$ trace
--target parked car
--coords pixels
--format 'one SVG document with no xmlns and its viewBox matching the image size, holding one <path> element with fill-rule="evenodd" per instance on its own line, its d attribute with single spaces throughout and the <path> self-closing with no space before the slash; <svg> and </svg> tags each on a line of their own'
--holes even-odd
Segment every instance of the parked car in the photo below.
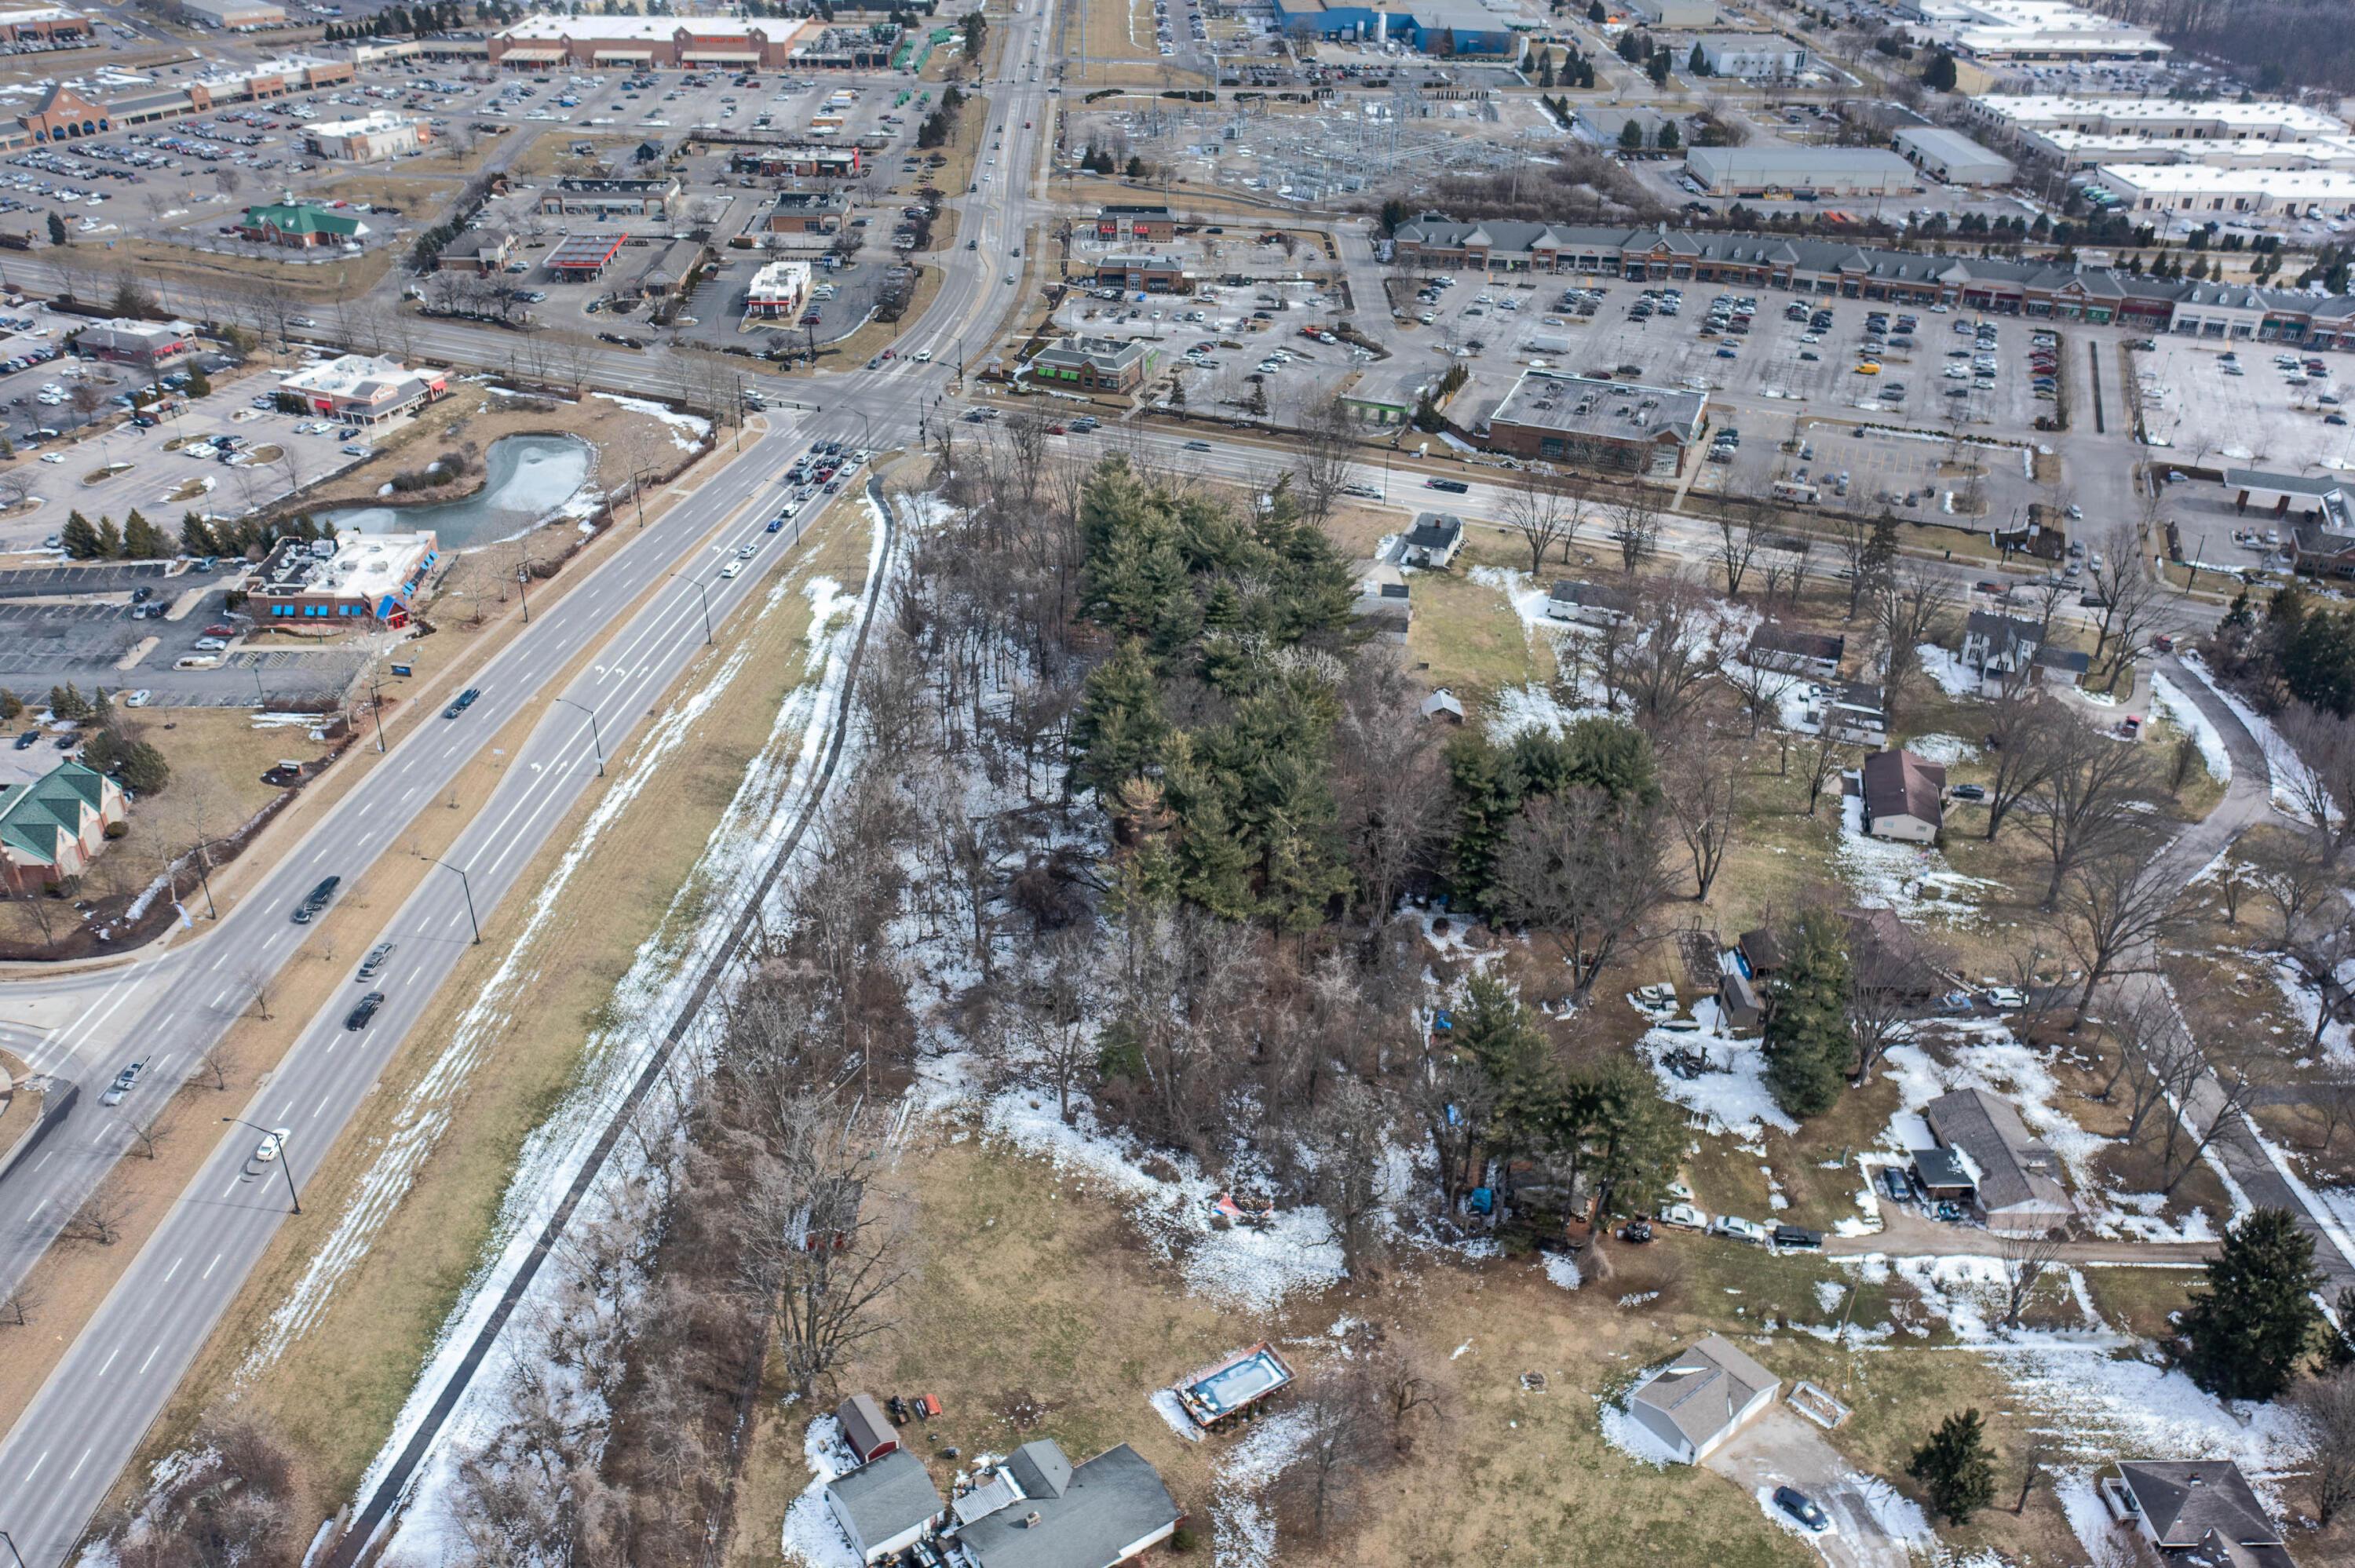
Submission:
<svg viewBox="0 0 2355 1568">
<path fill-rule="evenodd" d="M 1778 1509 L 1813 1533 L 1821 1534 L 1831 1530 L 1831 1520 L 1820 1507 L 1805 1494 L 1787 1485 L 1776 1487 L 1773 1494 L 1773 1501 Z"/>
<path fill-rule="evenodd" d="M 1741 1217 L 1728 1214 L 1720 1216 L 1709 1227 L 1710 1234 L 1753 1245 L 1764 1245 L 1768 1239 L 1768 1233 L 1763 1225 Z"/>
<path fill-rule="evenodd" d="M 1954 786 L 1950 792 L 1955 800 L 1976 802 L 1984 800 L 1986 797 L 1985 787 L 1975 784 L 1966 783 Z"/>
<path fill-rule="evenodd" d="M 2015 987 L 1997 986 L 1985 991 L 1985 999 L 1990 1006 L 2004 1011 L 2012 1011 L 2023 1008 L 2027 1005 L 2027 999 L 2023 991 Z"/>
<path fill-rule="evenodd" d="M 1771 1237 L 1774 1245 L 1779 1248 L 1810 1250 L 1820 1250 L 1824 1239 L 1822 1233 L 1794 1224 L 1779 1224 L 1772 1229 Z"/>
<path fill-rule="evenodd" d="M 21 751 L 37 744 L 40 738 L 40 734 L 38 730 L 28 729 L 18 736 L 14 744 L 14 749 Z"/>
<path fill-rule="evenodd" d="M 1662 1224 L 1679 1228 L 1697 1230 L 1707 1230 L 1710 1224 L 1708 1214 L 1688 1202 L 1672 1202 L 1662 1209 L 1657 1218 Z"/>
<path fill-rule="evenodd" d="M 1891 1201 L 1901 1203 L 1912 1202 L 1914 1195 L 1912 1184 L 1905 1172 L 1893 1166 L 1882 1168 L 1881 1178 L 1883 1189 Z"/>
</svg>

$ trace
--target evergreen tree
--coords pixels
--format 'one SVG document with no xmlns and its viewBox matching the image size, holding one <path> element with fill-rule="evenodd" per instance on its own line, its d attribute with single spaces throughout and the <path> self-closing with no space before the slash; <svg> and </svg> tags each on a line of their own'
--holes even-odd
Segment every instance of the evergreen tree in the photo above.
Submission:
<svg viewBox="0 0 2355 1568">
<path fill-rule="evenodd" d="M 49 242 L 54 247 L 63 247 L 69 243 L 68 228 L 60 215 L 51 210 L 47 216 L 47 225 Z"/>
<path fill-rule="evenodd" d="M 122 558 L 124 553 L 122 532 L 110 517 L 101 516 L 98 527 L 99 556 L 110 559 Z"/>
<path fill-rule="evenodd" d="M 1179 889 L 1184 896 L 1221 918 L 1239 921 L 1250 919 L 1257 910 L 1251 885 L 1252 856 L 1217 783 L 1209 772 L 1193 764 L 1184 745 L 1169 770 L 1169 799 L 1181 822 L 1178 835 L 1177 866 Z"/>
<path fill-rule="evenodd" d="M 127 517 L 123 529 L 123 550 L 127 557 L 134 559 L 157 558 L 166 554 L 163 542 L 140 513 L 134 509 Z"/>
<path fill-rule="evenodd" d="M 1780 1108 L 1799 1118 L 1819 1114 L 1836 1103 L 1846 1083 L 1845 1068 L 1852 1052 L 1845 1014 L 1852 980 L 1845 933 L 1836 916 L 1825 908 L 1810 908 L 1801 915 L 1785 964 L 1773 977 L 1764 1034 L 1765 1080 Z"/>
<path fill-rule="evenodd" d="M 1670 58 L 1666 49 L 1655 51 L 1646 66 L 1647 74 L 1656 86 L 1666 86 L 1671 69 Z"/>
<path fill-rule="evenodd" d="M 1625 153 L 1637 153 L 1645 150 L 1646 143 L 1642 125 L 1631 111 L 1628 118 L 1624 123 L 1618 140 L 1619 148 Z"/>
<path fill-rule="evenodd" d="M 210 396 L 211 387 L 201 363 L 191 364 L 188 373 L 189 377 L 186 391 L 191 400 L 199 399 Z"/>
<path fill-rule="evenodd" d="M 1985 1436 L 1982 1417 L 1975 1408 L 1948 1416 L 1911 1458 L 1906 1473 L 1924 1489 L 1933 1512 L 1957 1525 L 1966 1522 L 1971 1514 L 1992 1500 L 1995 1486 L 1993 1458 Z"/>
<path fill-rule="evenodd" d="M 49 711 L 55 719 L 80 722 L 89 716 L 91 709 L 88 700 L 80 693 L 77 685 L 69 681 L 62 686 L 52 686 L 48 697 Z"/>
<path fill-rule="evenodd" d="M 1606 1060 L 1592 1084 L 1594 1103 L 1590 1152 L 1582 1168 L 1602 1212 L 1652 1209 L 1664 1200 L 1684 1156 L 1688 1137 L 1683 1111 L 1668 1101 L 1655 1075 L 1622 1055 Z"/>
<path fill-rule="evenodd" d="M 1556 84 L 1556 74 L 1551 49 L 1548 48 L 1540 51 L 1539 85 L 1541 90 L 1551 90 Z"/>
<path fill-rule="evenodd" d="M 1133 154 L 1124 168 L 1125 176 L 1135 181 L 1145 178 L 1147 172 L 1146 166 L 1140 154 Z"/>
<path fill-rule="evenodd" d="M 216 539 L 201 516 L 192 510 L 184 514 L 180 532 L 181 554 L 192 556 L 218 556 L 226 553 Z"/>
<path fill-rule="evenodd" d="M 144 796 L 156 794 L 167 786 L 170 776 L 168 765 L 156 748 L 146 742 L 129 739 L 111 730 L 102 730 L 91 737 L 82 751 L 82 759 L 89 767 L 119 779 L 133 793 Z"/>
<path fill-rule="evenodd" d="M 1712 74 L 1707 60 L 1703 45 L 1697 41 L 1690 51 L 1688 60 L 1688 72 L 1698 77 L 1704 77 Z"/>
<path fill-rule="evenodd" d="M 114 725 L 117 716 L 112 701 L 102 687 L 98 687 L 91 702 L 87 724 L 100 729 L 111 729 Z"/>
<path fill-rule="evenodd" d="M 2333 1305 L 2338 1327 L 2328 1330 L 2319 1372 L 2322 1375 L 2355 1365 L 2355 1286 L 2341 1288 Z M 0 703 L 0 717 L 14 716 L 5 714 L 5 703 Z M 5 699 L 7 694 L 0 693 L 0 699 Z"/>
<path fill-rule="evenodd" d="M 60 543 L 66 554 L 73 559 L 92 559 L 100 557 L 103 552 L 99 533 L 88 519 L 76 510 L 70 513 L 60 532 Z"/>
<path fill-rule="evenodd" d="M 1681 139 L 1678 125 L 1673 119 L 1664 121 L 1657 140 L 1657 148 L 1663 153 L 1673 152 L 1679 146 Z"/>
<path fill-rule="evenodd" d="M 11 690 L 0 687 L 0 722 L 13 722 L 20 716 L 24 710 L 23 701 Z"/>
<path fill-rule="evenodd" d="M 2179 1320 L 2190 1347 L 2184 1363 L 2196 1383 L 2227 1399 L 2270 1400 L 2286 1389 L 2322 1316 L 2312 1298 L 2324 1280 L 2313 1261 L 2313 1242 L 2284 1210 L 2261 1208 L 2228 1231 L 2219 1254 L 2206 1264 L 2206 1280 Z"/>
<path fill-rule="evenodd" d="M 1078 777 L 1105 798 L 1128 779 L 1153 772 L 1160 763 L 1172 729 L 1161 708 L 1156 673 L 1143 641 L 1131 638 L 1112 659 L 1098 666 L 1087 678 L 1072 738 Z"/>
<path fill-rule="evenodd" d="M 1921 75 L 1924 85 L 1935 91 L 1949 92 L 1955 90 L 1957 80 L 1957 68 L 1954 57 L 1943 48 L 1934 52 Z"/>
</svg>

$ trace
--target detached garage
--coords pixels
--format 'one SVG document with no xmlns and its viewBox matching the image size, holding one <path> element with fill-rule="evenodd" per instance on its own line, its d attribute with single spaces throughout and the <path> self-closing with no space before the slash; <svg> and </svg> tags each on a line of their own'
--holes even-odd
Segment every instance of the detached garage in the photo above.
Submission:
<svg viewBox="0 0 2355 1568">
<path fill-rule="evenodd" d="M 1627 1404 L 1631 1415 L 1657 1436 L 1679 1463 L 1697 1464 L 1768 1407 L 1779 1391 L 1779 1380 L 1724 1338 L 1712 1335 L 1694 1344 L 1634 1390 Z"/>
</svg>

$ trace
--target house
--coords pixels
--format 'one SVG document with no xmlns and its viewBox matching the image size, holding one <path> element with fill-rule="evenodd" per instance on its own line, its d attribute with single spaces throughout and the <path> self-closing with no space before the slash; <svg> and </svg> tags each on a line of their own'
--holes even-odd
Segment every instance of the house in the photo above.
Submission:
<svg viewBox="0 0 2355 1568">
<path fill-rule="evenodd" d="M 1910 752 L 1902 750 L 1876 752 L 1865 758 L 1862 768 L 1863 825 L 1869 836 L 1923 843 L 1934 842 L 1942 825 L 1946 777 L 1945 766 L 1929 762 Z"/>
<path fill-rule="evenodd" d="M 961 1505 L 997 1505 L 968 1520 L 964 1506 L 945 1556 L 964 1568 L 1109 1568 L 1140 1555 L 1172 1536 L 1182 1516 L 1155 1467 L 1125 1443 L 1075 1466 L 1052 1439 L 1035 1439 L 1021 1446 L 960 1501 Z"/>
<path fill-rule="evenodd" d="M 1771 622 L 1760 626 L 1750 641 L 1745 660 L 1753 666 L 1792 673 L 1828 678 L 1836 675 L 1845 654 L 1845 635 L 1814 632 Z"/>
<path fill-rule="evenodd" d="M 518 241 L 512 232 L 501 229 L 472 230 L 442 249 L 436 258 L 437 270 L 472 271 L 486 275 L 499 273 L 517 259 Z"/>
<path fill-rule="evenodd" d="M 2040 683 L 2082 685 L 2091 668 L 2091 654 L 2082 651 L 2058 648 L 2048 644 L 2037 649 L 2031 673 Z"/>
<path fill-rule="evenodd" d="M 835 1412 L 843 1431 L 845 1441 L 862 1464 L 867 1464 L 900 1447 L 897 1433 L 879 1402 L 869 1393 L 861 1392 L 851 1394 Z"/>
<path fill-rule="evenodd" d="M 2214 1564 L 2218 1568 L 2295 1568 L 2281 1534 L 2235 1463 L 2230 1460 L 2121 1461 L 2117 1479 L 2103 1487 L 2141 1534 L 2167 1563 Z"/>
<path fill-rule="evenodd" d="M 313 205 L 284 202 L 250 207 L 237 228 L 242 239 L 293 249 L 311 249 L 342 245 L 357 245 L 360 237 L 369 232 L 366 225 L 348 214 Z"/>
<path fill-rule="evenodd" d="M 1629 1414 L 1659 1438 L 1679 1463 L 1697 1464 L 1771 1405 L 1779 1391 L 1779 1381 L 1723 1337 L 1711 1335 L 1684 1351 L 1668 1365 L 1642 1383 L 1629 1394 Z"/>
<path fill-rule="evenodd" d="M 1369 633 L 1403 645 L 1412 627 L 1412 612 L 1409 585 L 1401 568 L 1387 563 L 1376 563 L 1359 583 L 1359 590 L 1351 610 L 1352 617 L 1367 628 Z"/>
<path fill-rule="evenodd" d="M 79 877 L 103 846 L 108 830 L 127 820 L 126 796 L 117 781 L 79 761 L 69 760 L 31 782 L 0 786 L 0 881 L 16 895 L 30 895 Z"/>
<path fill-rule="evenodd" d="M 1819 711 L 1813 715 L 1819 726 L 1828 726 L 1835 737 L 1867 746 L 1879 747 L 1885 744 L 1887 726 L 1883 689 L 1871 682 L 1842 682 L 1831 687 Z"/>
<path fill-rule="evenodd" d="M 1923 1107 L 1923 1117 L 1940 1146 L 1956 1151 L 1975 1176 L 1974 1212 L 1998 1235 L 2039 1236 L 2074 1217 L 2074 1205 L 2057 1178 L 2058 1161 L 2051 1150 L 2030 1135 L 2015 1107 L 1976 1088 L 1942 1095 Z"/>
<path fill-rule="evenodd" d="M 1847 926 L 1854 983 L 1859 991 L 1869 988 L 1913 1003 L 1925 1002 L 1949 988 L 1948 967 L 1925 949 L 1916 933 L 1896 912 L 1882 906 L 1842 909 L 1838 914 Z"/>
<path fill-rule="evenodd" d="M 922 1460 L 905 1449 L 895 1449 L 828 1482 L 825 1490 L 827 1506 L 863 1564 L 888 1561 L 932 1532 L 945 1506 Z"/>
<path fill-rule="evenodd" d="M 1401 558 L 1403 563 L 1431 568 L 1448 568 L 1462 548 L 1464 527 L 1461 518 L 1452 514 L 1424 513 L 1418 516 L 1413 527 L 1407 533 L 1401 545 Z"/>
<path fill-rule="evenodd" d="M 1449 690 L 1442 688 L 1430 694 L 1420 705 L 1421 715 L 1427 721 L 1435 721 L 1460 726 L 1466 719 L 1461 700 Z"/>
<path fill-rule="evenodd" d="M 1548 618 L 1599 628 L 1626 621 L 1631 600 L 1625 590 L 1611 585 L 1561 579 L 1551 584 L 1545 609 Z"/>
<path fill-rule="evenodd" d="M 2044 641 L 2043 630 L 2038 622 L 1991 611 L 1973 610 L 1966 620 L 1960 651 L 1961 662 L 1978 674 L 1983 683 L 1999 686 L 2005 677 L 2032 668 L 2037 652 Z"/>
<path fill-rule="evenodd" d="M 1910 1151 L 1913 1181 L 1925 1199 L 1969 1203 L 1976 1196 L 1976 1185 L 1967 1167 L 1954 1149 L 1932 1148 Z"/>
</svg>

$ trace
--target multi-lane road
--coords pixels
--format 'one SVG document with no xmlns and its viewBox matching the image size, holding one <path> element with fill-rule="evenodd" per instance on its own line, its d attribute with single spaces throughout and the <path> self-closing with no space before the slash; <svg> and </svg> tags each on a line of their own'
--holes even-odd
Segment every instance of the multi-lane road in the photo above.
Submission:
<svg viewBox="0 0 2355 1568">
<path fill-rule="evenodd" d="M 132 1142 L 133 1127 L 157 1112 L 251 998 L 255 980 L 287 964 L 312 929 L 291 919 L 308 891 L 331 874 L 348 891 L 451 787 L 492 736 L 541 698 L 554 695 L 464 832 L 408 898 L 367 939 L 395 944 L 381 978 L 384 1006 L 366 1030 L 346 1030 L 344 1016 L 366 986 L 346 985 L 306 1023 L 265 1086 L 242 1103 L 211 1156 L 0 1446 L 0 1525 L 32 1568 L 65 1562 L 98 1505 L 283 1220 L 291 1195 L 358 1114 L 379 1074 L 491 913 L 597 773 L 590 710 L 609 752 L 625 742 L 705 642 L 705 600 L 715 621 L 757 594 L 791 546 L 764 531 L 782 472 L 796 451 L 822 438 L 884 450 L 910 439 L 954 372 L 952 363 L 916 364 L 919 348 L 953 360 L 960 344 L 980 344 L 1015 300 L 1007 260 L 1035 213 L 1027 194 L 986 184 L 964 202 L 960 234 L 975 240 L 979 265 L 954 264 L 927 313 L 900 334 L 900 355 L 876 370 L 763 387 L 781 406 L 686 498 L 551 603 L 472 680 L 484 694 L 458 719 L 428 718 L 404 736 L 210 927 L 181 946 L 105 970 L 10 983 L 23 1008 L 70 1015 L 66 1027 L 37 1037 L 13 1033 L 59 1082 L 80 1089 L 38 1144 L 0 1177 L 0 1286 L 21 1277 Z M 991 111 L 1005 127 L 1003 170 L 1035 165 L 1050 135 L 1036 15 L 1007 21 L 1006 79 L 993 88 Z M 427 323 L 421 347 L 461 365 L 503 360 L 497 334 Z M 614 391 L 666 391 L 664 367 L 647 355 L 599 354 L 591 378 Z M 145 1059 L 147 1072 L 123 1105 L 102 1107 L 98 1093 L 123 1059 Z M 745 542 L 761 546 L 753 570 L 727 580 L 716 569 Z M 265 1165 L 253 1158 L 263 1132 L 287 1128 L 282 1159 Z"/>
</svg>

